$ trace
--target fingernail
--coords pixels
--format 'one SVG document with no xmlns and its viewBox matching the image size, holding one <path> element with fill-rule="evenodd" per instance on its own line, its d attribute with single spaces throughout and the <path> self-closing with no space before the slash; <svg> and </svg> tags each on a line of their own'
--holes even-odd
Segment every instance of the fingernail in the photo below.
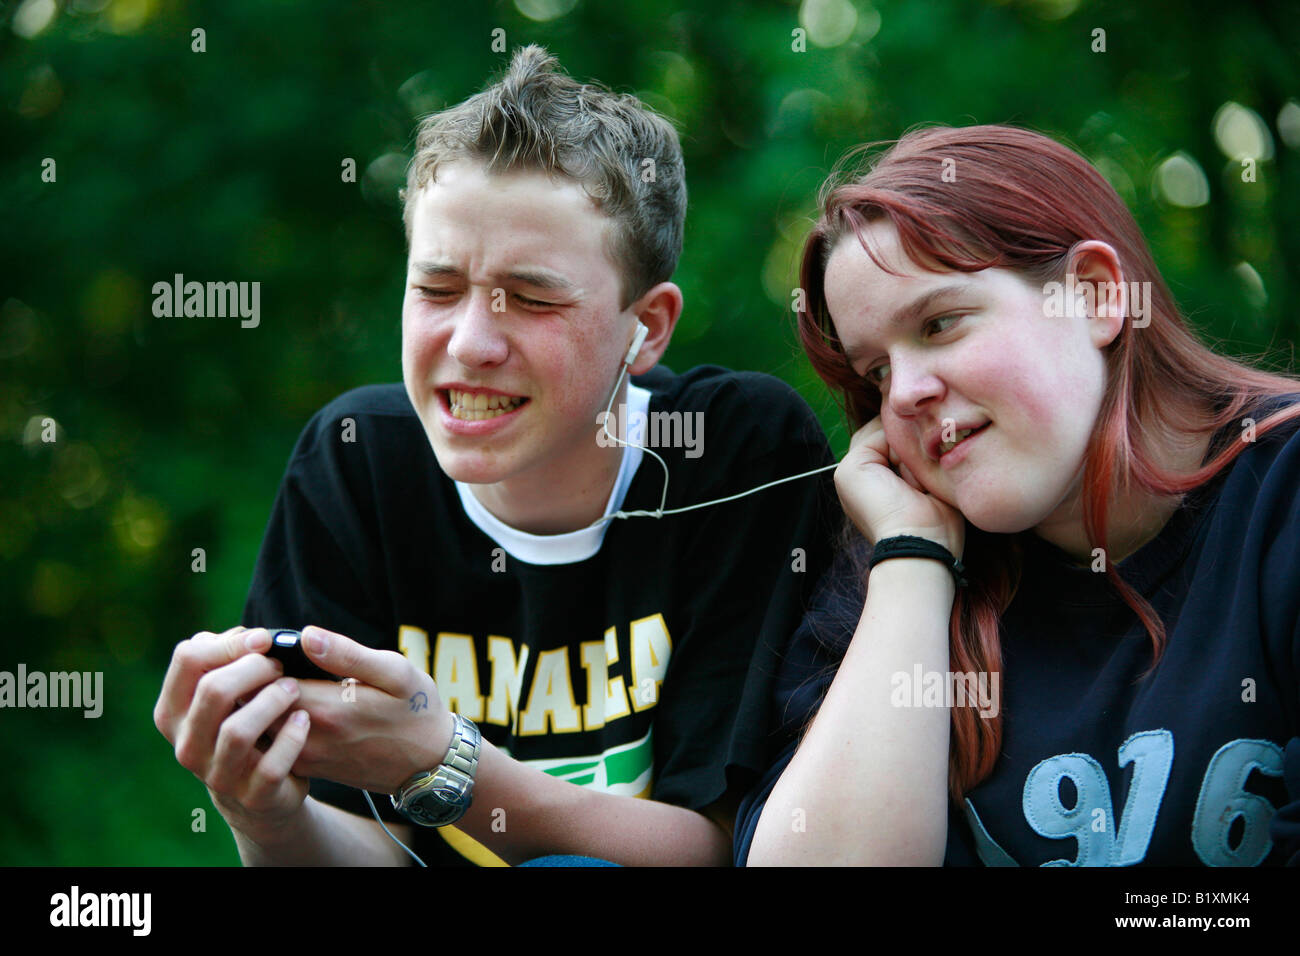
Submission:
<svg viewBox="0 0 1300 956">
<path fill-rule="evenodd" d="M 290 719 L 295 725 L 304 726 L 308 724 L 309 718 L 308 712 L 304 710 L 299 710 L 294 713 Z"/>
<path fill-rule="evenodd" d="M 245 638 L 244 642 L 247 649 L 252 650 L 257 650 L 269 644 L 269 631 L 264 628 L 258 628 L 249 631 Z"/>
<path fill-rule="evenodd" d="M 282 690 L 292 696 L 297 696 L 298 690 L 297 681 L 291 678 L 284 678 L 276 682 L 277 686 Z"/>
<path fill-rule="evenodd" d="M 319 630 L 314 627 L 310 627 L 303 632 L 304 640 L 309 650 L 313 653 L 318 655 L 325 653 L 327 645 L 325 637 Z"/>
</svg>

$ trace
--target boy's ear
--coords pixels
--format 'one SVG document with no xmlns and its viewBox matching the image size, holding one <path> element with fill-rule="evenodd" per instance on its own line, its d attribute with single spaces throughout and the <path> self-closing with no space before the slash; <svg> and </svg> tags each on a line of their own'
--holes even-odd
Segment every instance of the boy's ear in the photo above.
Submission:
<svg viewBox="0 0 1300 956">
<path fill-rule="evenodd" d="M 1092 309 L 1088 317 L 1092 328 L 1091 336 L 1098 347 L 1108 345 L 1118 336 L 1128 312 L 1127 285 L 1118 253 L 1111 245 L 1099 240 L 1087 240 L 1077 244 L 1072 251 L 1069 270 L 1074 275 L 1076 284 L 1089 286 L 1094 295 L 1088 297 Z"/>
<path fill-rule="evenodd" d="M 656 365 L 667 348 L 683 307 L 683 297 L 680 288 L 671 282 L 663 282 L 654 286 L 629 307 L 628 311 L 646 327 L 648 331 L 636 358 L 629 367 L 629 375 L 644 374 Z"/>
</svg>

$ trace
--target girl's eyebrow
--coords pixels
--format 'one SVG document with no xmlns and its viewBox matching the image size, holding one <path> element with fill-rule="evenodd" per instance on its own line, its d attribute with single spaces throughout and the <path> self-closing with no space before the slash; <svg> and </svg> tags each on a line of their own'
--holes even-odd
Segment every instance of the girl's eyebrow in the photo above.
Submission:
<svg viewBox="0 0 1300 956">
<path fill-rule="evenodd" d="M 932 307 L 936 301 L 950 295 L 954 295 L 967 291 L 969 286 L 969 282 L 952 282 L 932 289 L 922 294 L 907 305 L 896 311 L 890 319 L 888 324 L 892 329 L 908 324 Z M 857 343 L 845 349 L 845 356 L 851 365 L 855 364 L 865 355 L 871 351 L 871 346 L 866 343 Z"/>
</svg>

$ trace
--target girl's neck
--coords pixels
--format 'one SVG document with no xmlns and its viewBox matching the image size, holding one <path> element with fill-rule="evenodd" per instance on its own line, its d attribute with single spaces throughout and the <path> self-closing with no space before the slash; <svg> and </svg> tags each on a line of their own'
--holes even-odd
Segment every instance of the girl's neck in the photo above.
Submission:
<svg viewBox="0 0 1300 956">
<path fill-rule="evenodd" d="M 1107 558 L 1115 565 L 1135 553 L 1159 534 L 1179 507 L 1181 498 L 1154 496 L 1135 488 L 1111 501 L 1107 516 L 1108 536 Z M 1035 527 L 1033 532 L 1070 555 L 1081 566 L 1092 566 L 1097 556 L 1088 540 L 1082 518 L 1082 468 L 1073 497 L 1073 506 L 1068 514 Z M 1185 443 L 1168 442 L 1159 460 L 1161 466 L 1177 473 L 1190 473 L 1202 466 L 1211 438 L 1210 434 L 1197 434 Z"/>
</svg>

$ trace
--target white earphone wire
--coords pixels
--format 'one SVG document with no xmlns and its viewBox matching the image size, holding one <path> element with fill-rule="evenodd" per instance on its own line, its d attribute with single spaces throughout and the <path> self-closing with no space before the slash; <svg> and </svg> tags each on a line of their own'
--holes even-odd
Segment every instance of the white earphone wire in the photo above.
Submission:
<svg viewBox="0 0 1300 956">
<path fill-rule="evenodd" d="M 839 467 L 836 463 L 772 481 L 740 493 L 721 498 L 672 509 L 665 509 L 669 480 L 669 470 L 663 458 L 646 446 L 635 446 L 610 432 L 608 424 L 614 400 L 627 374 L 633 355 L 625 360 L 608 402 L 602 421 L 602 427 L 606 436 L 618 444 L 627 447 L 639 447 L 658 461 L 664 472 L 664 483 L 659 506 L 656 510 L 618 511 L 600 518 L 587 527 L 595 527 L 612 520 L 639 517 L 661 518 L 668 515 L 678 514 L 739 499 L 777 485 L 818 474 Z"/>
</svg>

